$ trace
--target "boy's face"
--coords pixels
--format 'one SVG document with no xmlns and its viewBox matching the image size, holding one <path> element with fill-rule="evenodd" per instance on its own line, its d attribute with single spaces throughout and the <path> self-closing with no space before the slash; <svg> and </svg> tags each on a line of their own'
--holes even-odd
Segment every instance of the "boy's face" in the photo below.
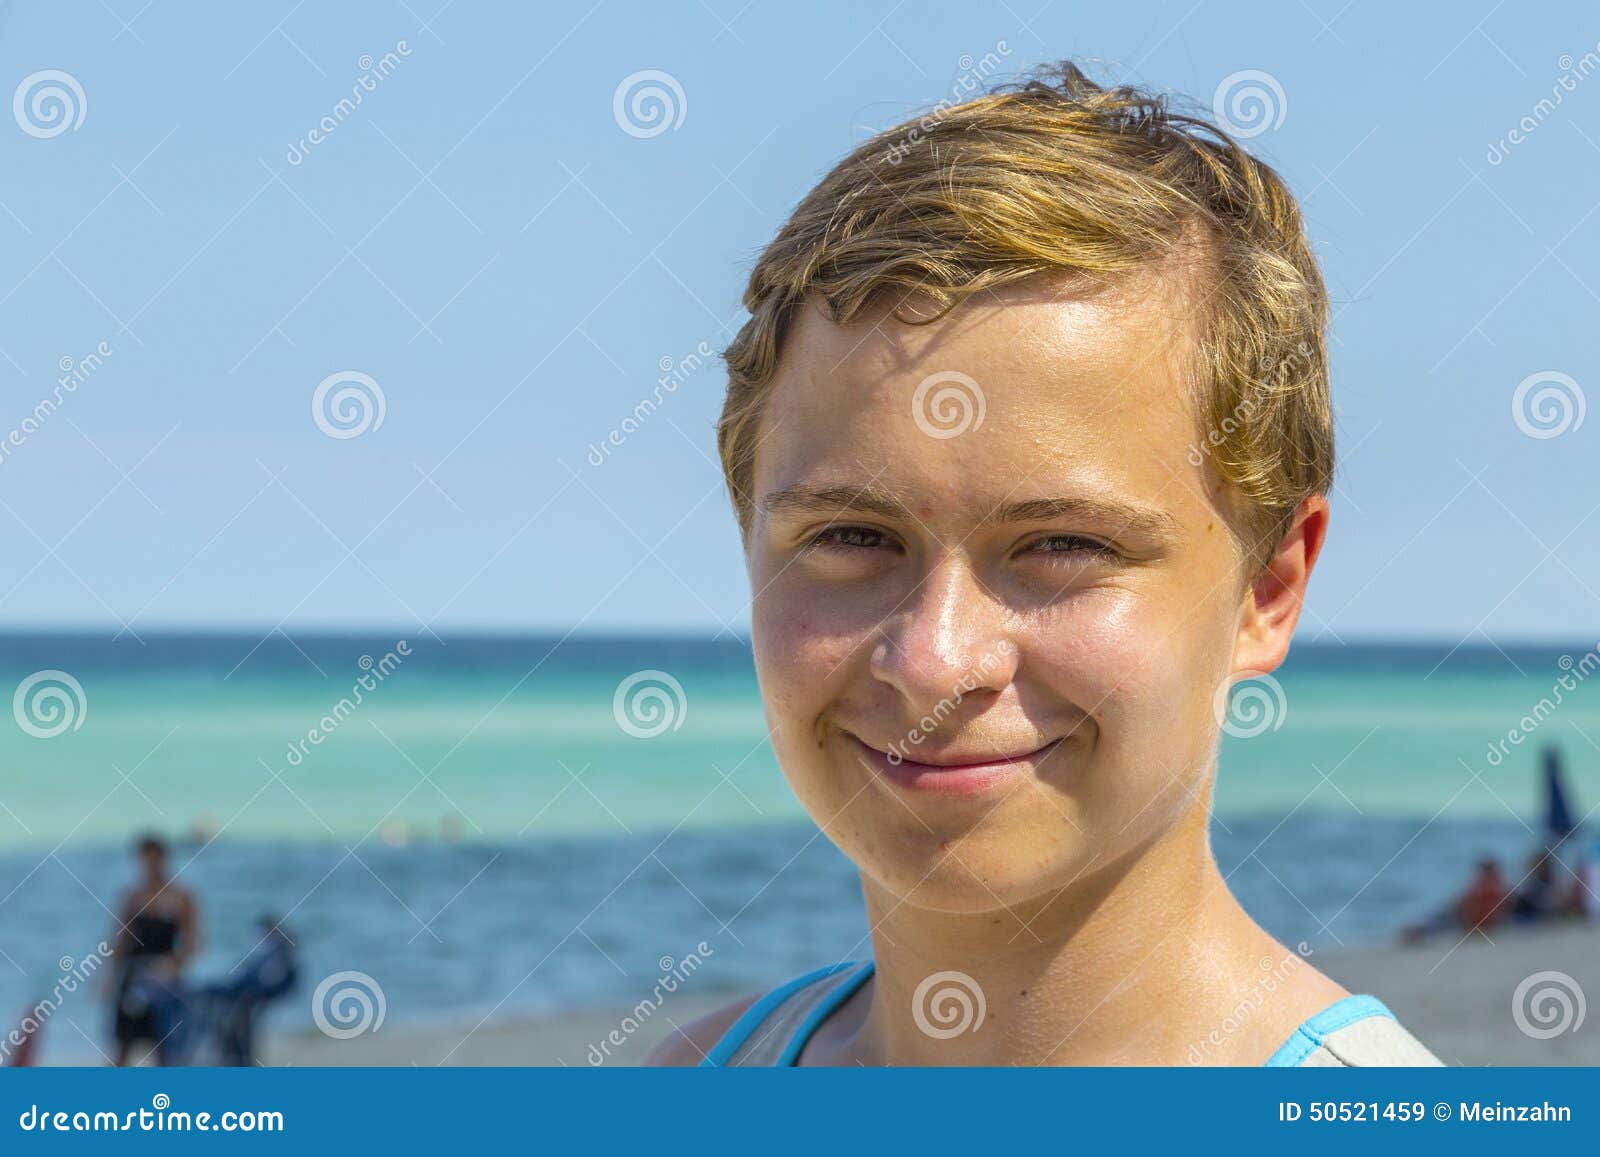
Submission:
<svg viewBox="0 0 1600 1157">
<path fill-rule="evenodd" d="M 806 810 L 870 879 L 914 906 L 961 912 L 989 911 L 1037 897 L 1105 867 L 1206 808 L 1219 726 L 1213 696 L 1232 671 L 1276 666 L 1288 635 L 1244 627 L 1251 598 L 1241 548 L 1225 519 L 1226 498 L 1190 456 L 1199 436 L 1183 375 L 1193 341 L 1178 292 L 1152 274 L 1119 296 L 1060 296 L 1020 286 L 971 301 L 929 326 L 909 326 L 880 314 L 842 328 L 809 309 L 788 336 L 761 424 L 749 545 L 755 658 L 777 755 Z"/>
</svg>

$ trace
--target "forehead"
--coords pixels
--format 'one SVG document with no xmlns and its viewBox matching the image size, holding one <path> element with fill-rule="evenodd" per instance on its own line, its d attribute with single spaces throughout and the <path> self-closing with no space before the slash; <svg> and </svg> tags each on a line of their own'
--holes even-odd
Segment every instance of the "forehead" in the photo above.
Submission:
<svg viewBox="0 0 1600 1157">
<path fill-rule="evenodd" d="M 1188 459 L 1198 436 L 1191 384 L 1198 332 L 1192 299 L 1180 282 L 1150 274 L 1098 293 L 1035 285 L 1011 287 L 972 299 L 931 324 L 909 325 L 882 308 L 841 327 L 815 308 L 805 308 L 785 343 L 764 412 L 756 457 L 755 496 L 804 483 L 882 485 L 939 505 L 981 506 L 1041 493 L 1112 488 L 1129 497 L 1180 507 L 1187 492 L 1203 505 L 1204 482 Z"/>
</svg>

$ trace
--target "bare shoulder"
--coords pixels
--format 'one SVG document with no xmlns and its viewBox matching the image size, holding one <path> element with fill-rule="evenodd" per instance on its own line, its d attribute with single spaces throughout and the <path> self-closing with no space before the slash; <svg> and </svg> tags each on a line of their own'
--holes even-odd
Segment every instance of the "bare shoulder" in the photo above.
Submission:
<svg viewBox="0 0 1600 1157">
<path fill-rule="evenodd" d="M 674 1027 L 670 1035 L 654 1047 L 642 1062 L 647 1066 L 670 1067 L 691 1067 L 699 1065 L 711 1049 L 744 1012 L 748 1010 L 759 998 L 759 994 L 753 994 L 717 1009 L 681 1027 Z"/>
<path fill-rule="evenodd" d="M 1250 1064 L 1260 1063 L 1255 1054 L 1262 1058 L 1272 1055 L 1306 1021 L 1351 994 L 1347 989 L 1312 965 L 1297 953 L 1291 953 L 1282 959 L 1290 962 L 1257 977 L 1259 1007 L 1253 1033 L 1247 1029 L 1243 1035 L 1248 1042 L 1245 1055 L 1251 1055 Z"/>
</svg>

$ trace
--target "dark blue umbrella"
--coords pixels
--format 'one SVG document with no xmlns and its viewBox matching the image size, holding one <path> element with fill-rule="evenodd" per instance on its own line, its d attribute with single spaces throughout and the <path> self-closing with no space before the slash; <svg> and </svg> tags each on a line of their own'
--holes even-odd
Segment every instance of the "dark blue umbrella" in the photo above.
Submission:
<svg viewBox="0 0 1600 1157">
<path fill-rule="evenodd" d="M 1546 827 L 1551 845 L 1564 841 L 1572 832 L 1576 826 L 1566 787 L 1561 756 L 1558 748 L 1549 744 L 1542 751 L 1546 804 Z"/>
</svg>

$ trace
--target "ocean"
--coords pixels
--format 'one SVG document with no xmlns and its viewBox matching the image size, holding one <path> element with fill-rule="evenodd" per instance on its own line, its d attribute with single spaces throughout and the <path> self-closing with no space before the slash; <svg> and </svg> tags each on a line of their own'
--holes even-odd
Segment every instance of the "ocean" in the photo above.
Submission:
<svg viewBox="0 0 1600 1157">
<path fill-rule="evenodd" d="M 310 1023 L 309 989 L 319 977 L 350 969 L 373 977 L 394 1020 L 466 1020 L 634 1004 L 676 960 L 704 958 L 696 986 L 744 992 L 864 948 L 864 918 L 853 872 L 792 801 L 770 751 L 746 640 L 681 638 L 146 635 L 39 634 L 0 636 L 0 689 L 13 692 L 12 716 L 0 730 L 0 1024 L 35 1001 L 109 935 L 115 894 L 131 879 L 128 840 L 147 829 L 165 834 L 204 911 L 205 947 L 196 975 L 224 975 L 253 945 L 256 916 L 282 915 L 302 949 L 308 985 L 276 1015 L 281 1023 Z M 1562 749 L 1577 815 L 1600 803 L 1600 680 L 1589 686 L 1593 643 L 1565 647 L 1297 646 L 1271 686 L 1240 707 L 1221 756 L 1213 837 L 1219 859 L 1246 907 L 1276 936 L 1321 950 L 1383 941 L 1444 902 L 1483 854 L 1500 855 L 1515 880 L 1541 826 L 1540 746 Z M 77 994 L 52 1034 L 100 1040 L 103 1012 Z"/>
</svg>

